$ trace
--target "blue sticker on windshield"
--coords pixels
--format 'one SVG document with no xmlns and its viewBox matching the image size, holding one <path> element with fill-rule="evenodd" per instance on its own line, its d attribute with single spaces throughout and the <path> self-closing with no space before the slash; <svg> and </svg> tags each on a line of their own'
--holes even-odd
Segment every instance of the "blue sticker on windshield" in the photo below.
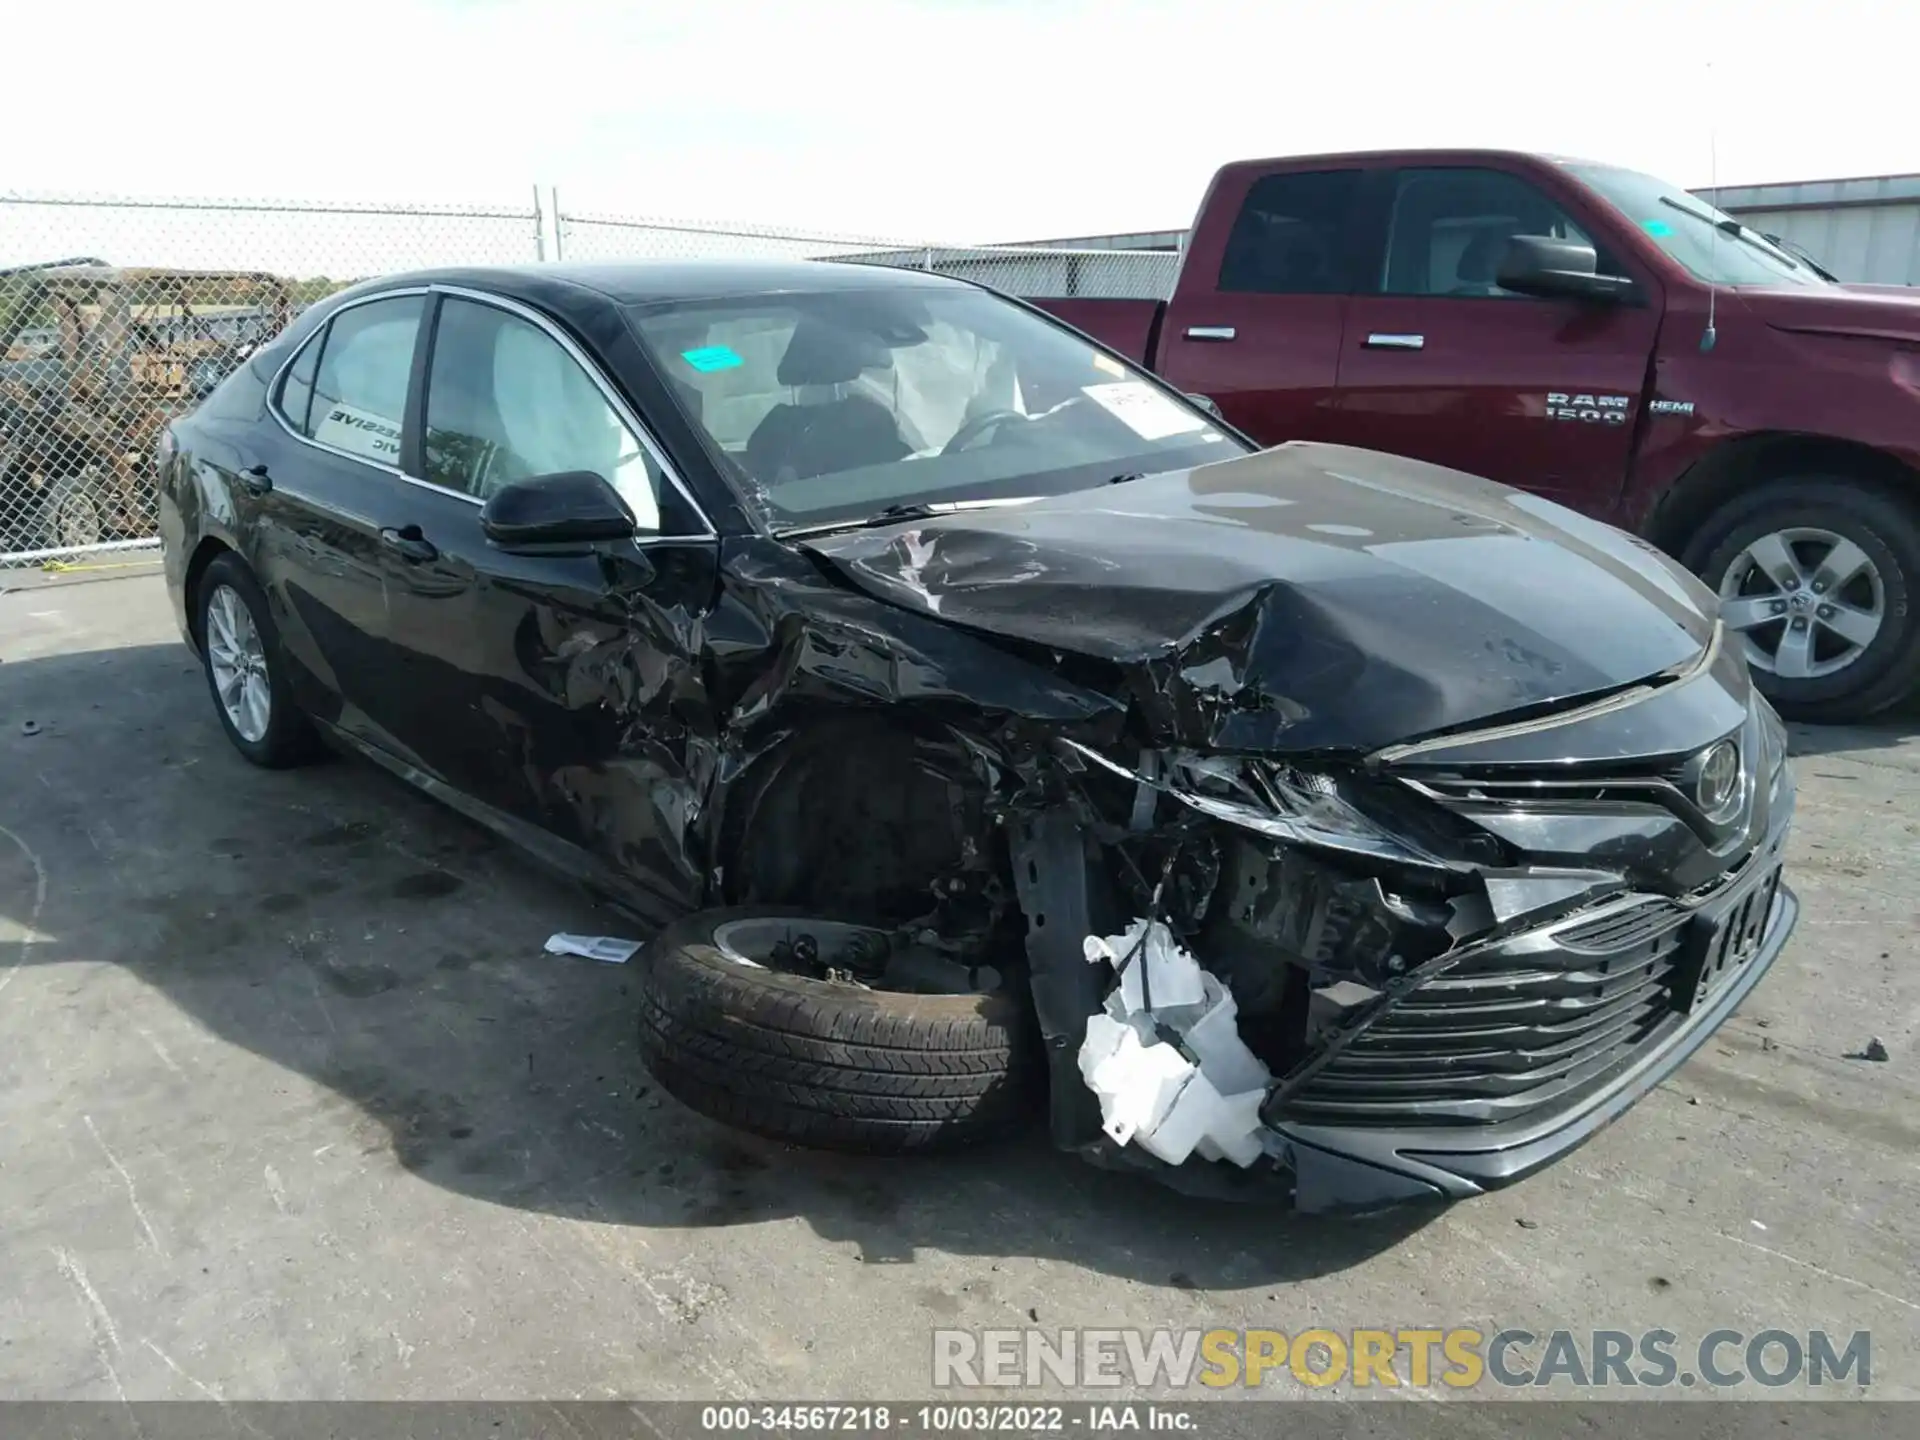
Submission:
<svg viewBox="0 0 1920 1440">
<path fill-rule="evenodd" d="M 1649 234 L 1655 236 L 1671 236 L 1675 233 L 1671 224 L 1659 219 L 1649 219 L 1641 222 L 1641 227 Z"/>
<path fill-rule="evenodd" d="M 727 346 L 710 346 L 681 352 L 681 358 L 696 370 L 707 372 L 737 367 L 743 364 L 742 357 Z"/>
</svg>

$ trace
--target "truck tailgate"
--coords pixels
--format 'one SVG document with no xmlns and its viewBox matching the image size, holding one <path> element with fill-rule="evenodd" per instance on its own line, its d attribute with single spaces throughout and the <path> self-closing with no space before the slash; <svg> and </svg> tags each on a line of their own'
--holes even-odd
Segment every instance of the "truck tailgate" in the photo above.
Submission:
<svg viewBox="0 0 1920 1440">
<path fill-rule="evenodd" d="M 1129 298 L 1040 298 L 1030 302 L 1145 367 L 1152 367 L 1160 317 L 1165 308 L 1165 301 Z"/>
</svg>

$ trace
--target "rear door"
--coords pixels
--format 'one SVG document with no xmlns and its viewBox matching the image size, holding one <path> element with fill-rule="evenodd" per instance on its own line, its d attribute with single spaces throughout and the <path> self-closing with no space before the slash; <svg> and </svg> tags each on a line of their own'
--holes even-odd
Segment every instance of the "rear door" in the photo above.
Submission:
<svg viewBox="0 0 1920 1440">
<path fill-rule="evenodd" d="M 1594 242 L 1565 206 L 1527 177 L 1487 167 L 1460 165 L 1402 169 L 1383 181 L 1367 282 L 1351 303 L 1339 367 L 1339 431 L 1354 443 L 1430 461 L 1535 491 L 1599 516 L 1611 514 L 1623 486 L 1661 312 L 1643 276 L 1640 303 L 1603 303 L 1522 296 L 1499 288 L 1494 278 L 1508 238 L 1525 233 Z M 1602 249 L 1599 266 L 1610 273 L 1627 273 Z"/>
<path fill-rule="evenodd" d="M 1161 330 L 1157 371 L 1182 390 L 1211 397 L 1227 420 L 1266 446 L 1292 439 L 1333 439 L 1336 376 L 1350 291 L 1355 283 L 1353 231 L 1363 169 L 1351 167 L 1266 173 L 1224 171 L 1200 213 L 1233 219 L 1197 229 Z"/>
<path fill-rule="evenodd" d="M 387 624 L 381 532 L 400 479 L 401 438 L 425 292 L 386 292 L 343 307 L 311 336 L 280 376 L 268 400 L 280 425 L 261 434 L 266 452 L 236 480 L 250 507 L 251 561 L 268 594 L 284 644 L 295 662 L 294 681 L 304 709 L 359 735 L 378 738 L 366 709 L 388 687 L 394 660 L 383 639 Z"/>
</svg>

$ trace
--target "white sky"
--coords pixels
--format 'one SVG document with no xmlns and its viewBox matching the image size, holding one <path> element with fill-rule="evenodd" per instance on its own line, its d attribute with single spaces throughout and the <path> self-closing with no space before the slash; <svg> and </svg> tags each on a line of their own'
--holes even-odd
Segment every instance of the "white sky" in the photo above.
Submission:
<svg viewBox="0 0 1920 1440">
<path fill-rule="evenodd" d="M 1715 143 L 1721 184 L 1920 170 L 1920 129 L 1912 121 L 1920 6 L 1841 0 L 1594 0 L 1584 5 L 1473 0 L 679 0 L 340 0 L 296 7 L 249 0 L 178 0 L 76 12 L 42 0 L 12 0 L 5 21 L 7 111 L 14 120 L 0 181 L 10 192 L 528 203 L 533 183 L 558 184 L 567 209 L 777 223 L 863 235 L 975 242 L 1185 225 L 1213 167 L 1232 158 L 1334 149 L 1454 144 L 1544 149 L 1628 163 L 1693 187 L 1707 183 Z"/>
</svg>

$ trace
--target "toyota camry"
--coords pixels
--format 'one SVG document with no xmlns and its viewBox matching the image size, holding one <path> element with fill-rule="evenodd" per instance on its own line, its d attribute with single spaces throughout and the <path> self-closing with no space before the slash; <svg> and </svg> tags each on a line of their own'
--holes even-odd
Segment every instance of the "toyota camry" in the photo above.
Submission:
<svg viewBox="0 0 1920 1440">
<path fill-rule="evenodd" d="M 1680 1064 L 1742 1002 L 1783 948 L 1797 911 L 1780 866 L 1794 796 L 1783 733 L 1701 586 L 1664 554 L 1540 498 L 1400 457 L 1305 442 L 1261 451 L 1192 398 L 1034 309 L 956 279 L 868 266 L 800 262 L 442 270 L 367 282 L 312 306 L 162 439 L 165 569 L 183 632 L 204 663 L 214 717 L 246 760 L 287 767 L 327 746 L 359 753 L 512 839 L 651 925 L 636 1019 L 643 1055 L 669 1092 L 705 1114 L 795 1143 L 891 1153 L 954 1144 L 1043 1120 L 1061 1148 L 1187 1188 L 1340 1209 L 1470 1195 L 1526 1175 L 1595 1133 Z"/>
</svg>

